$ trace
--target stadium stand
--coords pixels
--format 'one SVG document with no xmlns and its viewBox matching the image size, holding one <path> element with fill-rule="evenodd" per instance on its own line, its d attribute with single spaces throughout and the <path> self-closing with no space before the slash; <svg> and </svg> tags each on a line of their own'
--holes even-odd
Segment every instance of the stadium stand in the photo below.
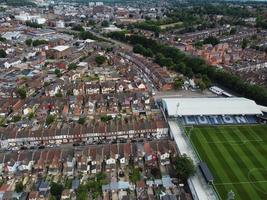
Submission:
<svg viewBox="0 0 267 200">
<path fill-rule="evenodd" d="M 263 114 L 259 106 L 253 101 L 248 99 L 242 98 L 169 98 L 167 99 L 163 99 L 163 109 L 166 115 L 166 116 L 176 118 L 184 124 L 187 125 L 207 125 L 240 124 L 253 124 L 257 123 L 257 116 L 262 116 Z"/>
</svg>

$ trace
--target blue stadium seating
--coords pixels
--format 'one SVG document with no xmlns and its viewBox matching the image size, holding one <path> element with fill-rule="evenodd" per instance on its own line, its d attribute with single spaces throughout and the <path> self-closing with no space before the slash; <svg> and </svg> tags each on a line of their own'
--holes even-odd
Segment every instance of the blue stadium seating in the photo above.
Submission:
<svg viewBox="0 0 267 200">
<path fill-rule="evenodd" d="M 228 116 L 187 116 L 179 117 L 180 120 L 183 124 L 188 125 L 208 125 L 206 124 L 213 125 L 234 124 L 253 124 L 257 123 L 257 120 L 255 116 L 244 116 L 238 115 L 232 116 L 226 115 Z"/>
<path fill-rule="evenodd" d="M 253 124 L 257 123 L 257 121 L 255 117 L 256 116 L 246 116 L 246 118 L 248 122 L 248 123 Z"/>
</svg>

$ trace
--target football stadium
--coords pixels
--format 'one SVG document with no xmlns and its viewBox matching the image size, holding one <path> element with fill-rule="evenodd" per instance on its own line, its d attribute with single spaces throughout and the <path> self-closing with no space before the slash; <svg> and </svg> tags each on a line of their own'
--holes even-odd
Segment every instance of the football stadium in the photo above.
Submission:
<svg viewBox="0 0 267 200">
<path fill-rule="evenodd" d="M 253 101 L 243 98 L 174 98 L 170 99 L 163 99 L 163 110 L 168 118 L 177 121 L 190 143 L 199 160 L 199 168 L 207 182 L 211 185 L 218 194 L 220 199 L 228 199 L 230 194 L 234 196 L 234 199 L 267 199 L 267 125 L 260 123 L 266 114 L 266 108 L 258 105 Z"/>
<path fill-rule="evenodd" d="M 263 115 L 263 113 L 258 105 L 254 101 L 244 98 L 172 98 L 170 99 L 163 99 L 163 107 L 165 114 L 169 117 L 175 117 L 179 119 L 184 125 L 207 125 L 238 124 L 252 124 L 257 123 L 256 118 L 261 115 Z"/>
</svg>

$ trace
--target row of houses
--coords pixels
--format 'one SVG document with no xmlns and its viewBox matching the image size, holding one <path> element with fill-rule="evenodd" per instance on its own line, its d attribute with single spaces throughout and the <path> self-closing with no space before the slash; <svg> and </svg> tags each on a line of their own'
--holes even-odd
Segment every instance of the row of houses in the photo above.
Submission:
<svg viewBox="0 0 267 200">
<path fill-rule="evenodd" d="M 121 56 L 126 59 L 138 66 L 139 69 L 149 77 L 150 77 L 154 84 L 156 84 L 157 87 L 162 90 L 171 90 L 173 86 L 173 80 L 170 76 L 167 70 L 154 63 L 149 61 L 143 57 L 141 56 L 133 55 L 135 54 L 128 52 L 124 52 L 126 53 L 121 53 Z"/>
<path fill-rule="evenodd" d="M 76 172 L 87 174 L 95 174 L 102 171 L 109 172 L 116 169 L 116 164 L 119 164 L 121 168 L 123 168 L 130 164 L 133 165 L 138 165 L 138 162 L 144 161 L 147 167 L 157 165 L 158 161 L 162 166 L 170 164 L 170 158 L 177 156 L 177 150 L 174 142 L 169 140 L 155 140 L 142 143 L 122 143 L 99 145 L 90 145 L 85 147 L 81 147 L 77 149 L 71 148 L 66 149 L 62 148 L 53 148 L 41 150 L 26 150 L 1 154 L 0 159 L 0 172 L 4 175 L 21 175 L 24 173 L 46 173 L 54 175 L 62 173 L 68 176 L 74 176 Z"/>
<path fill-rule="evenodd" d="M 97 142 L 105 142 L 122 139 L 147 138 L 163 138 L 168 137 L 168 126 L 161 115 L 149 118 L 129 118 L 106 121 L 96 120 L 90 120 L 84 126 L 77 123 L 65 123 L 61 122 L 55 123 L 46 128 L 38 124 L 24 128 L 13 125 L 7 127 L 3 127 L 0 129 L 1 141 L 0 143 L 2 148 L 18 147 L 25 146 L 35 146 L 39 145 L 60 144 L 78 142 L 90 143 Z"/>
<path fill-rule="evenodd" d="M 73 95 L 77 96 L 80 95 L 103 94 L 119 93 L 126 92 L 141 92 L 146 90 L 146 88 L 145 84 L 141 82 L 139 83 L 134 83 L 123 81 L 118 82 L 112 81 L 108 81 L 104 82 L 93 82 L 81 83 L 74 85 L 70 88 L 68 89 L 72 89 L 73 93 Z M 59 83 L 54 83 L 47 87 L 45 93 L 46 91 L 46 96 L 54 96 L 60 91 L 64 93 L 65 89 L 66 86 L 58 84 Z"/>
</svg>

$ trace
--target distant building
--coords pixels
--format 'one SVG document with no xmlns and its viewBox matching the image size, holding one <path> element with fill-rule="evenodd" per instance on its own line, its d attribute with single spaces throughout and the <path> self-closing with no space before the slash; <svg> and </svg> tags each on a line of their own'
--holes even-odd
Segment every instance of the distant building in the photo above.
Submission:
<svg viewBox="0 0 267 200">
<path fill-rule="evenodd" d="M 56 27 L 59 28 L 64 28 L 65 26 L 65 25 L 64 21 L 60 20 L 56 22 Z"/>
<path fill-rule="evenodd" d="M 120 31 L 122 30 L 114 25 L 109 25 L 111 26 L 102 29 L 103 32 L 106 33 L 118 31 Z"/>
<path fill-rule="evenodd" d="M 20 32 L 16 31 L 12 32 L 7 32 L 3 34 L 2 35 L 1 37 L 6 39 L 7 40 L 15 40 L 19 39 L 21 35 Z"/>
<path fill-rule="evenodd" d="M 16 20 L 26 22 L 24 21 L 29 21 L 39 24 L 45 24 L 46 20 L 46 19 L 41 17 L 38 15 L 31 15 L 28 13 L 23 13 L 25 12 L 18 14 L 20 15 L 15 15 L 15 18 Z"/>
<path fill-rule="evenodd" d="M 71 53 L 71 48 L 68 46 L 60 45 L 62 46 L 57 46 L 53 48 L 48 50 L 47 52 L 47 56 L 50 57 L 57 59 L 64 58 L 67 56 L 69 56 Z"/>
</svg>

